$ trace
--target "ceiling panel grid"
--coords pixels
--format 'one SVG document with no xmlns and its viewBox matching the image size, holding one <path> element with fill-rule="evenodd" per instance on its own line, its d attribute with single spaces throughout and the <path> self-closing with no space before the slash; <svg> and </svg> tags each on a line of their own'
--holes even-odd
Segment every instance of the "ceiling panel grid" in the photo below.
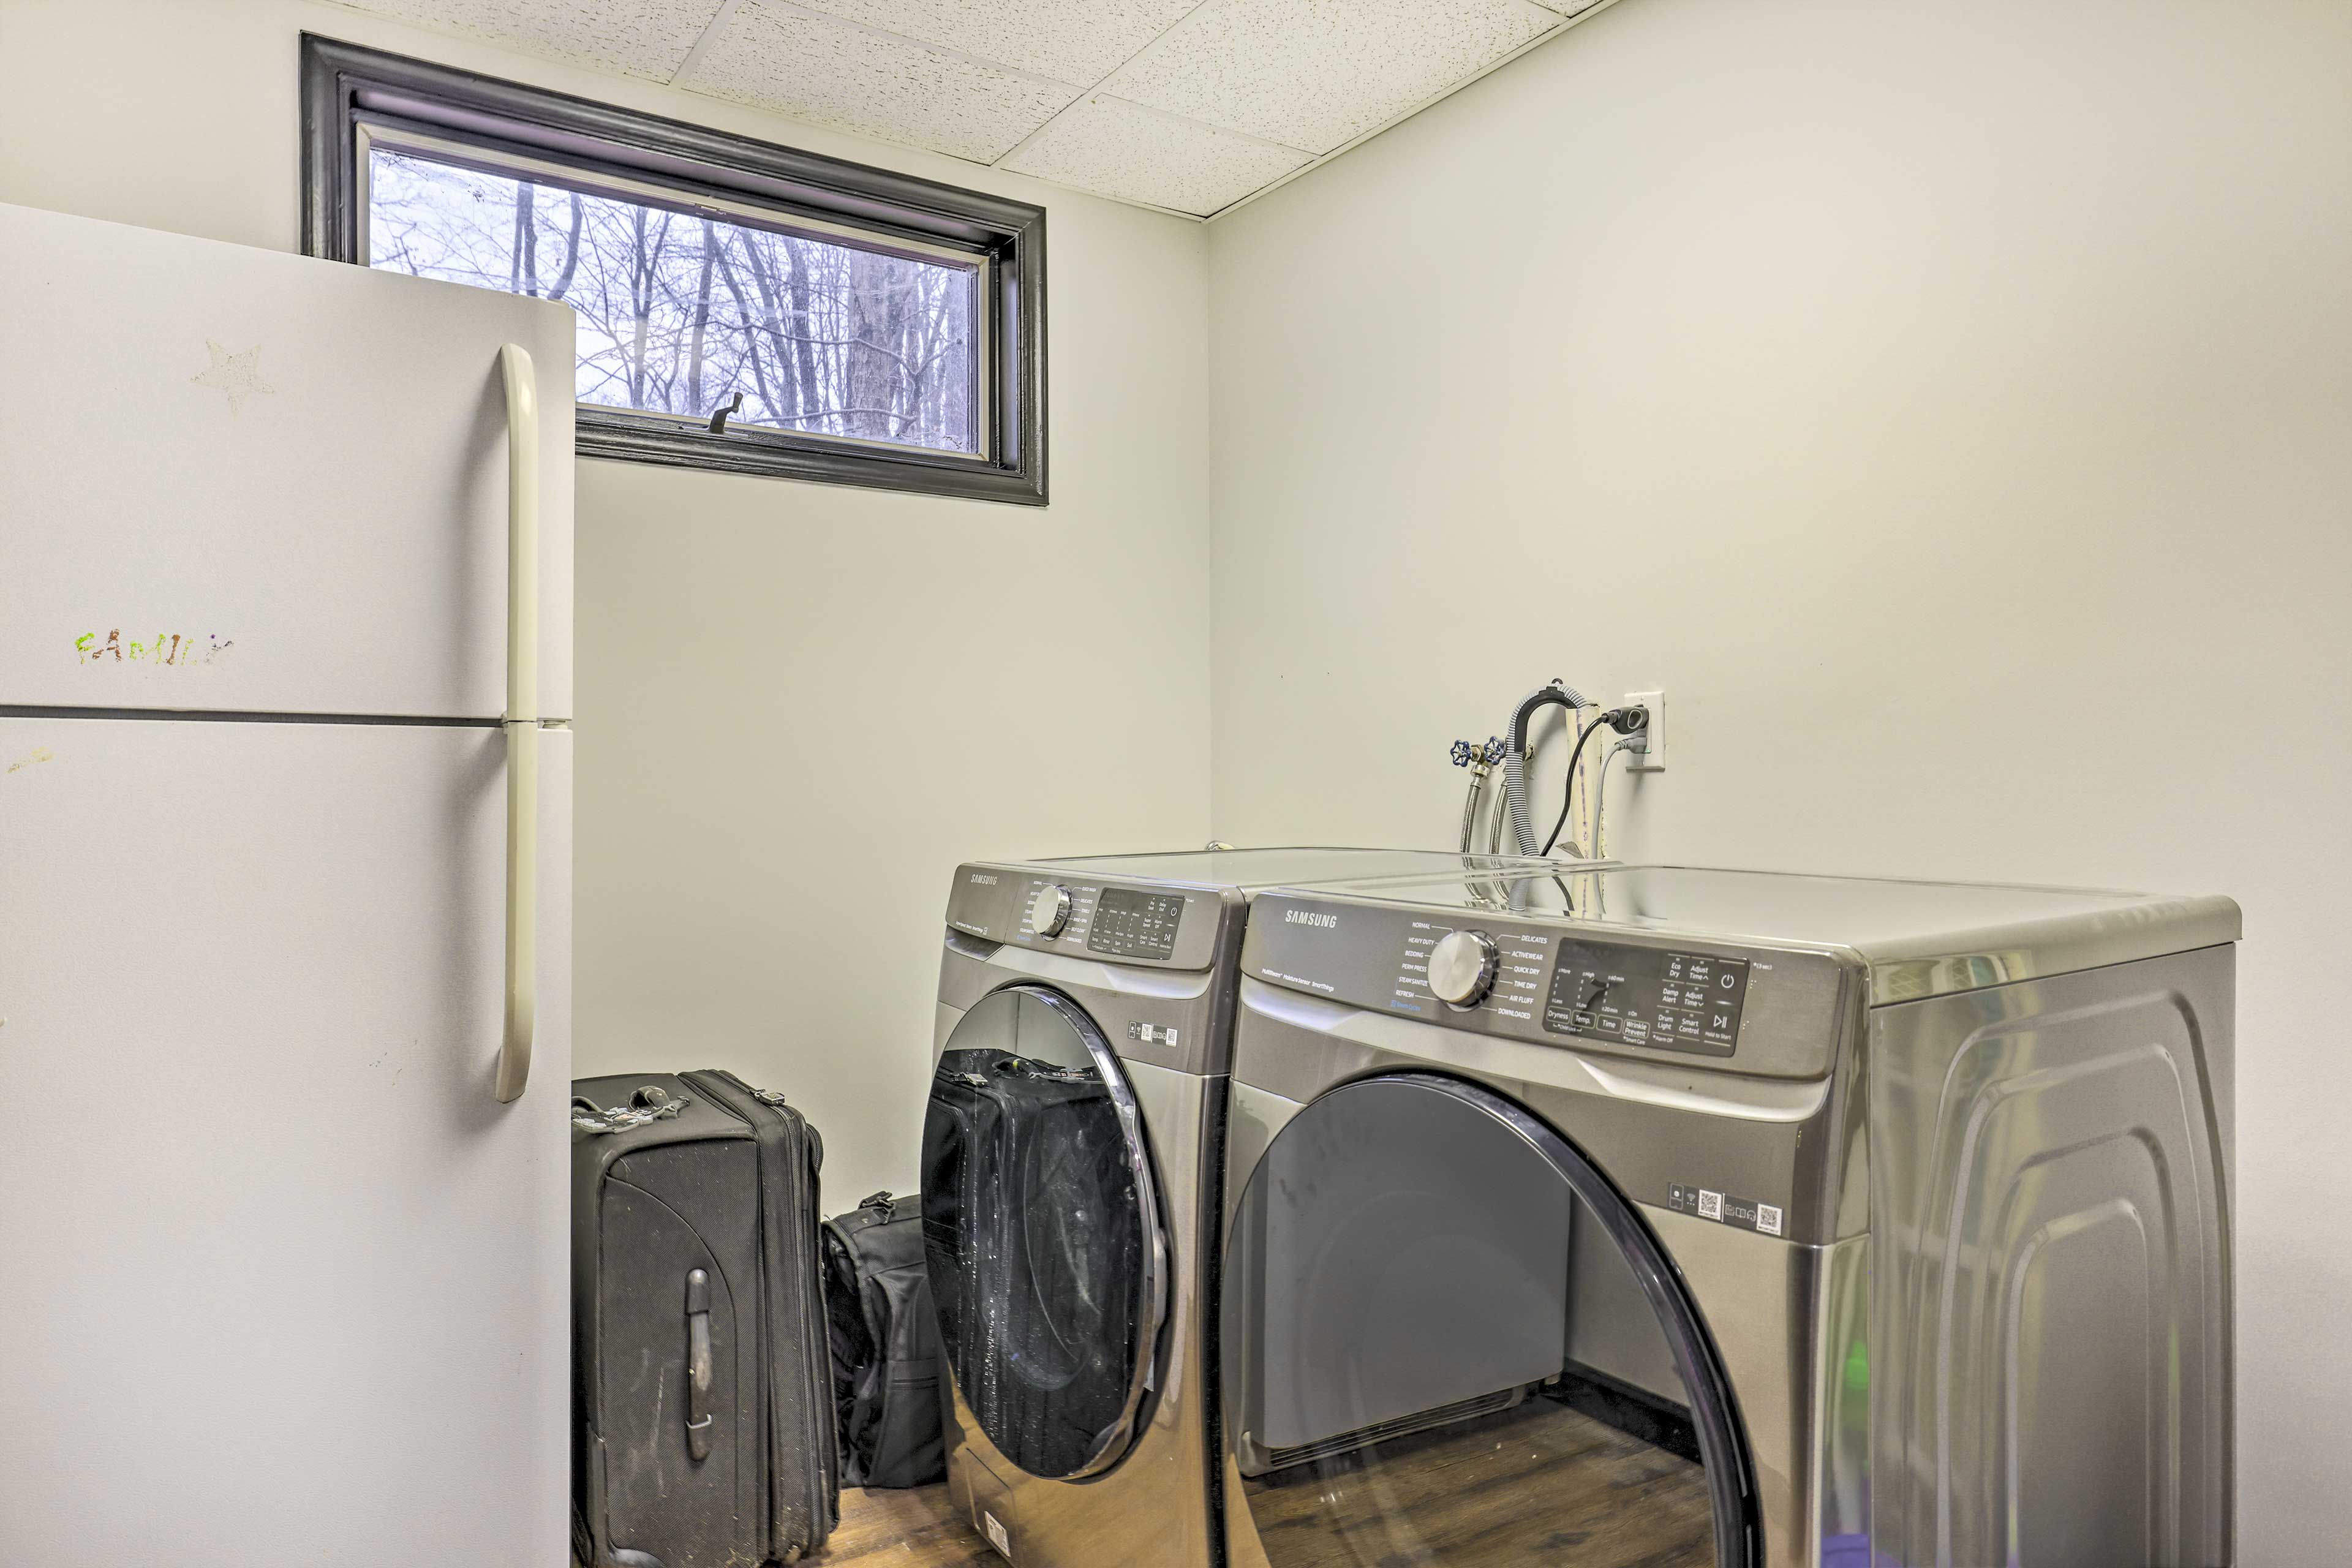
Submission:
<svg viewBox="0 0 2352 1568">
<path fill-rule="evenodd" d="M 994 166 L 1127 202 L 1196 216 L 1211 216 L 1374 134 L 1609 4 L 1611 0 L 340 0 L 351 7 L 629 78 L 653 80 L 812 122 Z"/>
</svg>

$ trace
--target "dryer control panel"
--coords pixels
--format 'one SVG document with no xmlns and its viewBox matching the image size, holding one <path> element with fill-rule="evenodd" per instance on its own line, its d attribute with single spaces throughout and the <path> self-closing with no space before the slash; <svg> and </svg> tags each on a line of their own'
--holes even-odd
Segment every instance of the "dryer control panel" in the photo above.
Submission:
<svg viewBox="0 0 2352 1568">
<path fill-rule="evenodd" d="M 1572 940 L 1559 941 L 1543 1013 L 1544 1027 L 1552 1032 L 1599 1040 L 1727 1055 L 1736 1048 L 1752 961 L 1712 954 Z"/>
<path fill-rule="evenodd" d="M 1070 877 L 1021 865 L 976 863 L 960 867 L 950 890 L 947 923 L 950 929 L 982 940 L 1141 967 L 1199 970 L 1211 967 L 1228 916 L 1239 913 L 1217 889 L 1124 883 L 1100 879 Z"/>
<path fill-rule="evenodd" d="M 1184 894 L 1108 886 L 1096 900 L 1086 942 L 1089 952 L 1108 956 L 1165 960 L 1171 958 L 1187 902 Z"/>
<path fill-rule="evenodd" d="M 1271 891 L 1255 900 L 1244 939 L 1244 976 L 1316 997 L 1444 1026 L 1543 1044 L 1664 1060 L 1714 1058 L 1742 1073 L 1811 1077 L 1828 1070 L 1848 993 L 1846 967 L 1832 952 L 1730 944 L 1661 931 L 1590 934 L 1590 925 L 1546 920 L 1510 910 L 1437 908 L 1380 900 Z M 1492 981 L 1469 1006 L 1446 1002 L 1430 986 L 1432 957 L 1457 932 L 1472 933 L 1493 956 Z"/>
</svg>

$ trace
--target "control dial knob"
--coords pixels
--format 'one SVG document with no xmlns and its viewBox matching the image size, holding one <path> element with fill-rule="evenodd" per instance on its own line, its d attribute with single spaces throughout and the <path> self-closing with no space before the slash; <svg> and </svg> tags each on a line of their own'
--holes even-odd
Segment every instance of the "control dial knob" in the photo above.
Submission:
<svg viewBox="0 0 2352 1568">
<path fill-rule="evenodd" d="M 1072 902 L 1068 889 L 1058 885 L 1048 885 L 1036 893 L 1030 909 L 1030 922 L 1034 935 L 1049 939 L 1059 935 L 1068 924 Z"/>
<path fill-rule="evenodd" d="M 1438 998 L 1456 1007 L 1466 1008 L 1475 1005 L 1492 988 L 1498 971 L 1500 954 L 1490 935 L 1476 930 L 1459 930 L 1445 935 L 1433 945 L 1427 964 L 1429 988 Z"/>
</svg>

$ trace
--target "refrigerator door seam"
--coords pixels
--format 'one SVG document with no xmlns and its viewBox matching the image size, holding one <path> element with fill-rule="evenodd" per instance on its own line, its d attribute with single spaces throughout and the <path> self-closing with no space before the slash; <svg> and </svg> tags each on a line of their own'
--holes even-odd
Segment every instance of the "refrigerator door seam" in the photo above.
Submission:
<svg viewBox="0 0 2352 1568">
<path fill-rule="evenodd" d="M 497 718 L 204 710 L 159 709 L 0 704 L 0 718 L 77 721 L 124 721 L 463 727 L 496 729 L 504 721 Z"/>
</svg>

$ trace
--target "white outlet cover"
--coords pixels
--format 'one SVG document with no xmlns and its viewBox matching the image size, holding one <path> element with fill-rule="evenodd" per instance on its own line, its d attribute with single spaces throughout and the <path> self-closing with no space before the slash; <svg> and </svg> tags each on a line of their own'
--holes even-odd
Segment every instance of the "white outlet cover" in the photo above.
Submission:
<svg viewBox="0 0 2352 1568">
<path fill-rule="evenodd" d="M 1623 700 L 1624 706 L 1641 705 L 1648 710 L 1649 718 L 1646 752 L 1640 755 L 1628 753 L 1626 761 L 1631 771 L 1647 773 L 1664 771 L 1666 765 L 1666 732 L 1664 695 L 1662 690 L 1628 693 Z"/>
</svg>

